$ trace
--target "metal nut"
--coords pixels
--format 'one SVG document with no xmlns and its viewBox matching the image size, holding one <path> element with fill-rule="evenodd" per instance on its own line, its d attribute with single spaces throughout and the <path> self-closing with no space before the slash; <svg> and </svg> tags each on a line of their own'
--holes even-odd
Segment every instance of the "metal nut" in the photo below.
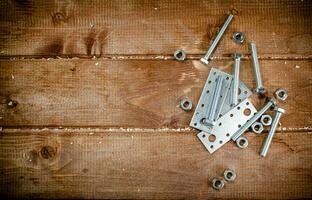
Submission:
<svg viewBox="0 0 312 200">
<path fill-rule="evenodd" d="M 233 32 L 233 34 L 232 38 L 234 41 L 235 42 L 241 44 L 244 42 L 245 38 L 245 36 L 243 32 Z"/>
<path fill-rule="evenodd" d="M 240 136 L 236 141 L 237 146 L 240 148 L 246 148 L 248 146 L 248 142 L 247 138 L 246 138 L 242 136 Z"/>
<path fill-rule="evenodd" d="M 184 61 L 186 58 L 186 54 L 183 50 L 179 49 L 180 50 L 176 50 L 174 54 L 174 58 L 178 61 Z"/>
<path fill-rule="evenodd" d="M 227 181 L 234 181 L 236 177 L 236 174 L 234 170 L 230 169 L 226 169 L 224 172 L 224 179 Z"/>
<path fill-rule="evenodd" d="M 256 122 L 252 124 L 251 128 L 253 132 L 258 134 L 262 133 L 263 129 L 264 131 L 263 124 L 259 122 Z"/>
<path fill-rule="evenodd" d="M 278 99 L 282 101 L 285 101 L 287 99 L 288 95 L 288 91 L 286 89 L 280 88 L 276 90 L 274 94 L 274 96 Z"/>
<path fill-rule="evenodd" d="M 192 101 L 190 99 L 186 98 L 185 98 L 181 100 L 180 103 L 180 107 L 185 111 L 190 111 L 192 108 Z"/>
<path fill-rule="evenodd" d="M 221 190 L 223 188 L 225 183 L 223 179 L 215 178 L 214 178 L 212 182 L 212 187 L 217 190 Z"/>
<path fill-rule="evenodd" d="M 266 114 L 267 115 L 262 115 L 260 121 L 264 126 L 270 126 L 272 122 L 272 117 L 271 116 Z"/>
</svg>

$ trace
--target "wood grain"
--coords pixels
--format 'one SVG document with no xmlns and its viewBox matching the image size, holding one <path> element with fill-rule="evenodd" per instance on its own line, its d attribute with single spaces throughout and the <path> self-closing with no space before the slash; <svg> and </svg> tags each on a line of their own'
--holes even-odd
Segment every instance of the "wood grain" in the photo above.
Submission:
<svg viewBox="0 0 312 200">
<path fill-rule="evenodd" d="M 199 61 L 188 61 L 183 63 L 172 61 L 122 61 L 67 59 L 53 59 L 51 60 L 28 60 L 0 61 L 0 93 L 1 101 L 0 108 L 0 126 L 78 126 L 85 127 L 90 126 L 113 127 L 159 128 L 164 127 L 175 128 L 188 127 L 193 112 L 186 113 L 179 108 L 179 100 L 187 95 L 196 105 L 211 67 L 203 66 Z M 290 93 L 286 103 L 279 104 L 286 109 L 286 113 L 282 120 L 283 127 L 287 130 L 298 130 L 302 128 L 311 128 L 312 123 L 311 116 L 312 109 L 310 101 L 312 97 L 312 89 L 311 80 L 312 74 L 311 61 L 284 61 L 276 60 L 272 61 L 262 60 L 261 64 L 263 80 L 271 96 L 274 90 L 280 87 L 286 88 Z M 255 87 L 253 71 L 248 60 L 242 61 L 241 80 L 251 88 Z M 223 71 L 231 72 L 233 64 L 232 60 L 210 62 L 212 66 L 216 66 Z M 263 101 L 257 99 L 255 102 L 256 106 L 262 105 Z M 16 102 L 16 106 L 7 106 L 10 101 Z"/>
<path fill-rule="evenodd" d="M 221 149 L 212 155 L 207 152 L 196 137 L 194 132 L 153 132 L 153 134 L 142 132 L 95 132 L 85 129 L 84 131 L 70 132 L 64 130 L 54 131 L 35 131 L 31 130 L 17 131 L 10 131 L 4 130 L 0 137 L 0 185 L 1 196 L 11 197 L 46 198 L 68 198 L 147 199 L 213 199 L 217 198 L 232 199 L 270 199 L 311 198 L 312 149 L 311 145 L 312 139 L 311 133 L 280 133 L 275 136 L 267 158 L 260 157 L 258 152 L 265 137 L 248 134 L 250 144 L 248 148 L 243 150 L 239 149 L 232 143 L 227 144 Z M 226 183 L 225 188 L 220 192 L 213 190 L 210 186 L 210 182 L 213 177 L 222 176 L 223 170 L 229 167 L 237 171 L 237 180 L 233 183 Z"/>
<path fill-rule="evenodd" d="M 213 56 L 226 56 L 240 50 L 244 55 L 248 52 L 247 45 L 239 45 L 232 42 L 231 37 L 233 31 L 241 31 L 245 33 L 247 42 L 253 41 L 257 43 L 260 55 L 265 54 L 269 57 L 273 56 L 288 58 L 311 56 L 312 50 L 312 20 L 311 13 L 312 1 L 267 1 L 263 2 L 246 0 L 242 1 L 174 1 L 140 1 L 136 0 L 124 1 L 117 0 L 113 1 L 51 1 L 29 1 L 1 1 L 0 6 L 0 50 L 2 56 L 58 56 L 81 57 L 106 56 L 112 54 L 158 54 L 165 55 L 172 54 L 176 49 L 181 48 L 185 50 L 190 54 L 203 54 L 207 49 L 211 41 L 229 13 L 235 14 L 235 18 Z"/>
</svg>

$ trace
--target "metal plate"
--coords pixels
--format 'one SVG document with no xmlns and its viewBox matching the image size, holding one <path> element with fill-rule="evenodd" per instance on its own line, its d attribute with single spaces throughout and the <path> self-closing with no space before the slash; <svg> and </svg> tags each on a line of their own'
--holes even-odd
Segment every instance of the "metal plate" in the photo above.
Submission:
<svg viewBox="0 0 312 200">
<path fill-rule="evenodd" d="M 250 99 L 246 99 L 240 103 L 216 121 L 216 125 L 212 128 L 211 133 L 203 132 L 203 131 L 197 134 L 197 136 L 204 145 L 209 152 L 212 153 L 214 152 L 222 146 L 231 139 L 232 135 L 254 115 L 257 111 L 255 107 L 253 105 L 249 100 Z M 210 140 L 214 139 L 214 141 Z M 245 115 L 248 114 L 249 112 L 249 115 Z"/>
<path fill-rule="evenodd" d="M 218 101 L 218 104 L 216 113 L 216 121 L 222 116 L 226 114 L 232 108 L 230 105 L 230 86 L 232 82 L 233 76 L 219 70 L 213 67 L 210 72 L 197 105 L 190 124 L 191 127 L 210 133 L 214 126 L 209 126 L 202 123 L 202 119 L 206 118 L 208 116 L 214 92 L 216 84 L 216 80 L 219 75 L 223 76 L 224 80 Z M 252 93 L 241 81 L 239 87 L 241 92 L 237 97 L 242 101 L 248 98 Z"/>
</svg>

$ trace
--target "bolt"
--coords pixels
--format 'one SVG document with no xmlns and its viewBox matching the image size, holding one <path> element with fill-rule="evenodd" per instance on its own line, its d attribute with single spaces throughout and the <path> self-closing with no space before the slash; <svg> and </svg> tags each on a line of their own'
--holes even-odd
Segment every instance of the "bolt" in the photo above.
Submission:
<svg viewBox="0 0 312 200">
<path fill-rule="evenodd" d="M 205 64 L 208 64 L 208 60 L 211 55 L 213 52 L 218 43 L 226 30 L 232 20 L 234 16 L 233 15 L 229 15 L 223 25 L 215 38 L 212 43 L 204 57 L 203 57 L 199 60 Z"/>
<path fill-rule="evenodd" d="M 272 124 L 266 139 L 265 140 L 260 153 L 261 156 L 265 157 L 267 154 L 274 135 L 278 124 L 281 117 L 282 113 L 285 113 L 285 110 L 281 108 L 275 108 L 275 116 L 273 120 Z"/>
<path fill-rule="evenodd" d="M 240 62 L 242 55 L 238 53 L 235 53 L 233 57 L 234 59 L 234 77 L 232 86 L 231 97 L 231 105 L 235 106 L 238 102 L 238 95 L 239 79 L 240 63 Z"/>
<path fill-rule="evenodd" d="M 220 94 L 222 86 L 223 81 L 224 79 L 222 75 L 219 75 L 217 79 L 216 86 L 213 97 L 211 106 L 210 107 L 208 115 L 205 121 L 206 124 L 214 125 L 215 123 L 215 118 L 216 112 L 218 101 Z"/>
<path fill-rule="evenodd" d="M 263 114 L 271 107 L 275 106 L 276 105 L 276 101 L 272 98 L 264 106 L 248 121 L 232 136 L 232 140 L 235 141 L 252 125 L 255 121 L 259 119 L 262 115 Z"/>
<path fill-rule="evenodd" d="M 252 61 L 254 69 L 254 71 L 256 79 L 256 87 L 255 91 L 260 94 L 263 95 L 266 93 L 266 89 L 263 87 L 261 77 L 260 69 L 258 59 L 256 47 L 256 44 L 254 43 L 250 43 L 251 54 L 252 56 Z"/>
</svg>

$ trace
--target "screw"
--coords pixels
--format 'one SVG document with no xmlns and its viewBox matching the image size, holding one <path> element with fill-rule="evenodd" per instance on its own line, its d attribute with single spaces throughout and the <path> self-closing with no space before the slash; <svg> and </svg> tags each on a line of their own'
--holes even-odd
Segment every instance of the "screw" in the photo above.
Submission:
<svg viewBox="0 0 312 200">
<path fill-rule="evenodd" d="M 206 120 L 205 121 L 206 124 L 214 125 L 215 123 L 215 117 L 217 106 L 217 105 L 221 90 L 223 81 L 224 79 L 222 75 L 219 75 L 217 79 L 216 87 L 214 93 L 211 106 L 210 107 L 208 115 Z"/>
<path fill-rule="evenodd" d="M 278 124 L 281 117 L 282 113 L 285 113 L 285 110 L 281 108 L 275 108 L 275 116 L 273 120 L 272 124 L 266 139 L 265 140 L 261 150 L 260 155 L 264 157 L 266 156 L 269 149 L 269 147 L 271 143 L 276 130 Z"/>
<path fill-rule="evenodd" d="M 212 43 L 204 57 L 203 57 L 199 60 L 205 64 L 208 64 L 208 60 L 218 43 L 226 30 L 232 20 L 234 16 L 233 15 L 229 15 L 223 25 L 215 38 Z"/>
<path fill-rule="evenodd" d="M 240 62 L 242 55 L 238 53 L 237 53 L 233 55 L 234 61 L 234 77 L 232 86 L 231 97 L 231 103 L 232 105 L 236 105 L 238 102 L 238 93 L 239 79 L 240 63 Z"/>
<path fill-rule="evenodd" d="M 235 141 L 246 131 L 249 127 L 267 111 L 270 107 L 275 106 L 276 102 L 272 97 L 266 104 L 250 119 L 232 136 L 232 140 Z"/>
<path fill-rule="evenodd" d="M 251 54 L 252 56 L 252 61 L 254 69 L 254 71 L 256 79 L 256 87 L 255 91 L 260 94 L 263 95 L 266 93 L 266 89 L 263 87 L 261 77 L 260 69 L 258 59 L 256 47 L 256 44 L 254 43 L 250 43 Z"/>
</svg>

